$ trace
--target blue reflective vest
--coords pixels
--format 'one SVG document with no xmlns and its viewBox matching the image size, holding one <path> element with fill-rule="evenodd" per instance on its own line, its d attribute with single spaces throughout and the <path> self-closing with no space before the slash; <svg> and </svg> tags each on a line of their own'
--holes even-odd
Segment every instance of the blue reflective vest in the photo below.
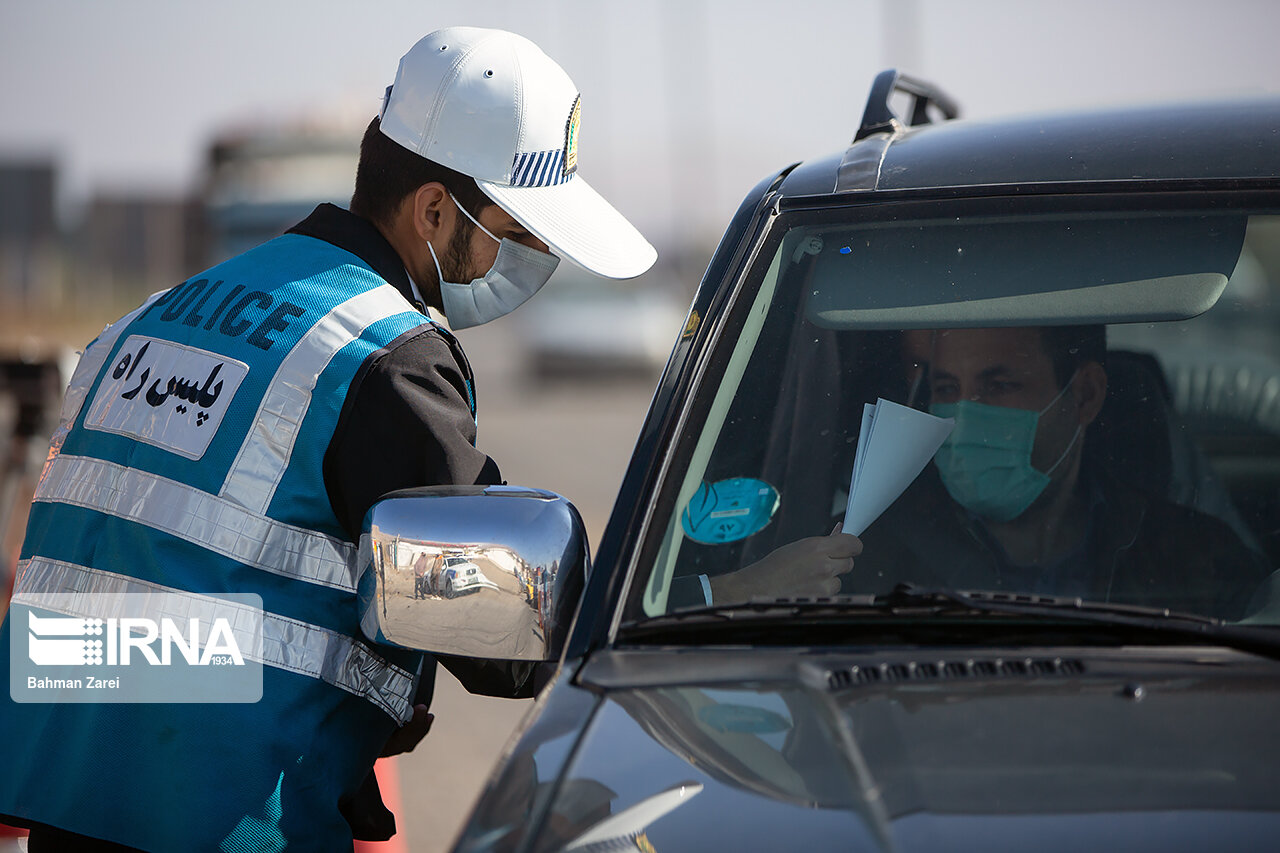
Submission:
<svg viewBox="0 0 1280 853">
<path fill-rule="evenodd" d="M 66 395 L 61 421 L 32 506 L 13 603 L 39 605 L 43 594 L 73 589 L 85 592 L 183 591 L 197 598 L 244 592 L 261 595 L 263 696 L 260 702 L 236 704 L 19 704 L 6 695 L 0 709 L 0 813 L 146 849 L 236 850 L 350 849 L 350 831 L 338 807 L 358 787 L 393 728 L 410 717 L 421 656 L 368 645 L 360 638 L 356 603 L 357 555 L 331 510 L 321 464 L 353 378 L 368 356 L 429 321 L 357 256 L 319 239 L 292 234 L 275 239 L 155 297 L 104 331 L 86 350 Z M 7 662 L 26 630 L 5 621 L 0 658 Z"/>
</svg>

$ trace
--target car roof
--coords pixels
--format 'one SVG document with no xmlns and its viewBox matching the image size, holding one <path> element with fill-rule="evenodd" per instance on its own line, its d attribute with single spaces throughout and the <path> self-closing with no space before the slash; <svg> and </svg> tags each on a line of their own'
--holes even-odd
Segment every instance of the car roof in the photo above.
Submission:
<svg viewBox="0 0 1280 853">
<path fill-rule="evenodd" d="M 999 119 L 957 119 L 869 133 L 842 152 L 796 166 L 781 185 L 783 196 L 827 195 L 832 193 L 1010 185 L 1172 180 L 1277 179 L 1280 168 L 1280 98 L 1270 97 L 1215 102 L 1085 110 Z"/>
</svg>

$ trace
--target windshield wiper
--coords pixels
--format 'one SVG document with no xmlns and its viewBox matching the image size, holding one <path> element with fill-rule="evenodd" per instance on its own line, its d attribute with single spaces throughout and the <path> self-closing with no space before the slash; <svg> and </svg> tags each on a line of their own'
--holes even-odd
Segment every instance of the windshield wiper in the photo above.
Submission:
<svg viewBox="0 0 1280 853">
<path fill-rule="evenodd" d="M 684 610 L 620 626 L 627 637 L 650 637 L 723 626 L 749 627 L 797 620 L 855 622 L 866 625 L 891 620 L 900 626 L 904 618 L 920 619 L 920 628 L 930 627 L 928 617 L 986 616 L 1013 617 L 1025 628 L 1027 618 L 1054 624 L 1084 623 L 1112 629 L 1127 629 L 1219 644 L 1274 657 L 1280 654 L 1280 633 L 1260 626 L 1242 626 L 1206 616 L 1156 607 L 1091 601 L 1079 598 L 993 591 L 968 591 L 924 588 L 902 583 L 885 595 L 843 595 L 819 598 L 791 598 L 765 599 Z"/>
<path fill-rule="evenodd" d="M 903 583 L 886 595 L 876 597 L 877 602 L 889 607 L 936 606 L 939 613 L 973 613 L 1047 617 L 1111 627 L 1125 627 L 1184 636 L 1192 640 L 1207 641 L 1273 657 L 1280 655 L 1280 633 L 1262 626 L 1244 626 L 1199 614 L 1175 611 L 1158 607 L 1093 601 L 1079 598 L 993 591 L 960 591 L 944 589 L 926 589 Z"/>
<path fill-rule="evenodd" d="M 1106 622 L 1112 624 L 1148 624 L 1153 620 L 1162 624 L 1172 623 L 1202 626 L 1224 626 L 1222 621 L 1211 617 L 1156 607 L 1093 601 L 1080 598 L 1000 591 L 932 589 L 901 583 L 889 594 L 874 597 L 877 603 L 892 608 L 935 606 L 941 611 L 950 612 L 957 610 L 978 613 L 998 613 L 1014 615 L 1043 615 L 1048 613 L 1070 619 Z"/>
</svg>

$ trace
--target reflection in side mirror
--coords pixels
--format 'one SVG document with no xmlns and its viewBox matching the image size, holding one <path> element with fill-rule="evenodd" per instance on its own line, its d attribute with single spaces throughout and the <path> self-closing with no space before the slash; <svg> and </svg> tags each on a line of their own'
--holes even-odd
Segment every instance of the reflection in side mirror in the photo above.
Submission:
<svg viewBox="0 0 1280 853">
<path fill-rule="evenodd" d="M 445 486 L 403 490 L 384 497 L 366 513 L 360 544 L 361 575 L 359 585 L 362 630 L 372 641 L 434 653 L 496 660 L 553 661 L 559 658 L 589 570 L 588 547 L 583 522 L 572 504 L 552 492 L 503 486 Z"/>
</svg>

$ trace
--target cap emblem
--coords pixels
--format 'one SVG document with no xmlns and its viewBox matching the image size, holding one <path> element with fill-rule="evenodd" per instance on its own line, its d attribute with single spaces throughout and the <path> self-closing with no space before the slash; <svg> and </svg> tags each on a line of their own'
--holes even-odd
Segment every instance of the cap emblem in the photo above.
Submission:
<svg viewBox="0 0 1280 853">
<path fill-rule="evenodd" d="M 580 93 L 575 100 L 566 125 L 566 137 L 564 153 L 563 170 L 565 175 L 572 175 L 577 169 L 577 149 L 581 98 Z"/>
</svg>

